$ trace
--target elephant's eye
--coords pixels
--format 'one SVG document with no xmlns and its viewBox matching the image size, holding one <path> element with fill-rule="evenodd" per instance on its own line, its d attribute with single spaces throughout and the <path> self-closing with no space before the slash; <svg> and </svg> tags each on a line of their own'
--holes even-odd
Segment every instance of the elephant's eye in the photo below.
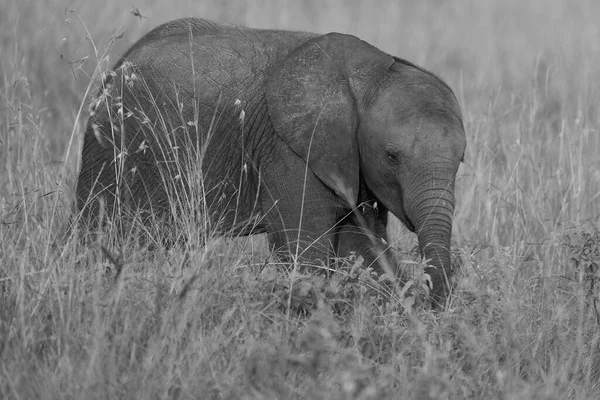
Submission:
<svg viewBox="0 0 600 400">
<path fill-rule="evenodd" d="M 398 163 L 400 160 L 400 155 L 398 150 L 393 148 L 390 148 L 386 149 L 386 152 L 388 160 L 393 163 Z"/>
</svg>

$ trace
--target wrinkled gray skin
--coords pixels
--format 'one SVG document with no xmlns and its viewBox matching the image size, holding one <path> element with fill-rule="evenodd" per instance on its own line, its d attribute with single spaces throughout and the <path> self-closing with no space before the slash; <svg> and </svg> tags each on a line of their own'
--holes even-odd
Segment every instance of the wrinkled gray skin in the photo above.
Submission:
<svg viewBox="0 0 600 400">
<path fill-rule="evenodd" d="M 432 74 L 408 62 L 388 55 L 356 37 L 337 33 L 324 34 L 252 29 L 198 19 L 181 19 L 157 27 L 129 49 L 115 67 L 115 74 L 105 81 L 105 88 L 85 132 L 80 173 L 76 191 L 79 210 L 87 221 L 97 220 L 100 196 L 105 200 L 104 214 L 110 216 L 127 207 L 153 215 L 171 215 L 173 205 L 167 193 L 185 198 L 194 174 L 202 174 L 204 180 L 203 211 L 219 231 L 235 234 L 267 233 L 272 247 L 295 254 L 298 249 L 304 258 L 323 258 L 355 251 L 371 263 L 378 257 L 391 261 L 382 240 L 370 241 L 367 236 L 385 240 L 388 210 L 418 235 L 421 251 L 430 261 L 434 301 L 440 304 L 445 300 L 448 288 L 445 276 L 450 264 L 450 241 L 454 204 L 454 180 L 465 149 L 465 137 L 459 105 L 449 86 Z"/>
</svg>

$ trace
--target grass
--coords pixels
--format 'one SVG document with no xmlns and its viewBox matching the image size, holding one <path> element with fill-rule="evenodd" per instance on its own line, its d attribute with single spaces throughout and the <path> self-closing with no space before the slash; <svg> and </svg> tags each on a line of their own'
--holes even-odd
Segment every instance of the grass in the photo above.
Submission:
<svg viewBox="0 0 600 400">
<path fill-rule="evenodd" d="M 84 2 L 11 0 L 2 4 L 0 28 L 0 398 L 32 398 L 398 399 L 502 398 L 513 399 L 596 399 L 600 391 L 600 357 L 598 268 L 600 264 L 600 148 L 598 98 L 600 87 L 598 5 L 594 0 L 475 1 L 447 2 L 428 0 L 408 5 L 382 0 L 376 8 L 368 2 L 267 1 L 179 2 L 177 7 L 147 0 L 136 5 L 144 19 L 112 0 L 95 6 Z M 457 273 L 455 294 L 447 312 L 432 315 L 418 300 L 410 304 L 376 295 L 377 277 L 360 268 L 360 260 L 340 260 L 338 271 L 327 279 L 300 274 L 291 281 L 290 267 L 271 262 L 262 237 L 232 240 L 202 233 L 205 244 L 149 253 L 138 244 L 79 247 L 73 238 L 62 239 L 63 228 L 72 214 L 73 189 L 77 173 L 77 151 L 87 108 L 96 92 L 100 76 L 142 33 L 167 20 L 190 14 L 258 27 L 347 32 L 436 72 L 453 87 L 462 104 L 468 140 L 466 162 L 458 172 L 454 252 L 461 267 Z M 410 251 L 415 239 L 397 222 L 391 230 L 403 251 Z"/>
</svg>

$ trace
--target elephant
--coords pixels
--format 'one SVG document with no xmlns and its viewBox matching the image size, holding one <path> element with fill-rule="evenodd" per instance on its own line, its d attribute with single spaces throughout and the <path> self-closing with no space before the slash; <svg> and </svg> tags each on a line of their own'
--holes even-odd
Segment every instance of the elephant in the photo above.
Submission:
<svg viewBox="0 0 600 400">
<path fill-rule="evenodd" d="M 455 201 L 454 190 L 456 173 L 465 153 L 466 139 L 459 102 L 450 87 L 434 74 L 410 62 L 388 54 L 354 36 L 335 32 L 326 34 L 250 28 L 196 18 L 185 18 L 161 24 L 128 49 L 103 80 L 100 92 L 93 104 L 83 139 L 80 167 L 76 188 L 76 201 L 81 221 L 97 227 L 101 219 L 119 221 L 128 213 L 155 218 L 171 219 L 186 204 L 206 218 L 209 227 L 220 234 L 243 235 L 266 233 L 271 249 L 305 260 L 325 260 L 354 253 L 363 256 L 366 264 L 395 265 L 386 233 L 389 211 L 418 236 L 420 253 L 430 261 L 425 270 L 431 279 L 431 300 L 443 305 L 449 292 L 450 242 Z"/>
</svg>

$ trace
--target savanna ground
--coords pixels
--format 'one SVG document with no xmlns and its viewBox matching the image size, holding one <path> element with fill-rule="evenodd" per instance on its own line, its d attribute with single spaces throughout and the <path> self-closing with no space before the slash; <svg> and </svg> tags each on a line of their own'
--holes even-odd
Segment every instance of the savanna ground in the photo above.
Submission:
<svg viewBox="0 0 600 400">
<path fill-rule="evenodd" d="M 594 0 L 487 0 L 401 2 L 396 0 L 366 1 L 139 1 L 133 5 L 116 1 L 1 0 L 0 15 L 0 399 L 53 398 L 360 399 L 600 399 L 600 306 L 597 268 L 600 264 L 600 68 L 600 3 Z M 223 239 L 189 226 L 204 246 L 194 244 L 150 252 L 139 246 L 104 238 L 83 248 L 74 235 L 63 238 L 65 224 L 71 215 L 80 141 L 89 105 L 101 75 L 142 34 L 168 19 L 194 15 L 257 27 L 352 33 L 385 50 L 435 71 L 453 87 L 463 107 L 468 143 L 466 161 L 458 172 L 454 248 L 456 271 L 454 294 L 446 312 L 433 313 L 424 306 L 420 276 L 415 274 L 412 297 L 377 295 L 377 277 L 359 268 L 358 260 L 341 260 L 339 271 L 327 279 L 290 273 L 290 266 L 273 264 L 261 239 Z M 419 264 L 410 264 L 414 238 L 396 222 L 391 233 L 408 266 L 419 272 Z"/>
</svg>

